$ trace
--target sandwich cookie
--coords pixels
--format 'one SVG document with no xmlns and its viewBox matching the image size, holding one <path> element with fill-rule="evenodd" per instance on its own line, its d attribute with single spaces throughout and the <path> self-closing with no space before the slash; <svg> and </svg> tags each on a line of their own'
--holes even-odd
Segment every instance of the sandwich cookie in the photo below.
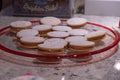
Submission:
<svg viewBox="0 0 120 80">
<path fill-rule="evenodd" d="M 42 36 L 46 36 L 47 33 L 52 30 L 52 26 L 50 25 L 35 25 L 33 28 L 33 29 L 38 30 L 40 35 Z"/>
<path fill-rule="evenodd" d="M 87 38 L 86 38 L 82 36 L 71 36 L 64 39 L 70 43 L 71 42 L 78 42 L 83 41 L 87 41 Z"/>
<path fill-rule="evenodd" d="M 67 26 L 55 26 L 51 29 L 57 31 L 68 31 L 72 30 L 72 28 Z"/>
<path fill-rule="evenodd" d="M 88 41 L 94 41 L 95 42 L 100 41 L 105 37 L 106 33 L 106 32 L 102 30 L 97 30 L 99 31 L 90 32 L 90 33 L 85 35 L 85 37 L 86 37 Z"/>
<path fill-rule="evenodd" d="M 38 47 L 39 50 L 43 52 L 43 54 L 52 55 L 56 55 L 63 54 L 64 53 L 64 49 L 67 44 L 67 43 L 68 42 L 63 39 L 57 38 L 53 38 L 45 40 L 43 44 L 39 44 Z"/>
<path fill-rule="evenodd" d="M 87 52 L 93 49 L 95 45 L 95 43 L 90 41 L 85 41 L 81 40 L 80 42 L 70 42 L 70 50 L 69 54 L 85 54 L 85 52 Z M 77 62 L 83 62 L 88 61 L 92 59 L 92 55 L 88 54 L 88 55 L 83 57 L 77 58 L 71 58 L 70 60 Z"/>
<path fill-rule="evenodd" d="M 51 31 L 53 32 L 48 32 L 47 35 L 48 37 L 55 38 L 64 38 L 69 36 L 69 33 L 68 32 L 56 31 Z"/>
<path fill-rule="evenodd" d="M 95 43 L 91 41 L 86 41 L 80 40 L 82 41 L 75 41 L 77 42 L 73 41 L 69 43 L 71 44 L 69 44 L 71 50 L 74 51 L 82 51 L 80 52 L 85 51 L 85 52 L 91 50 L 95 45 Z"/>
<path fill-rule="evenodd" d="M 25 36 L 27 37 L 30 36 L 35 36 L 39 35 L 39 32 L 37 30 L 31 29 L 24 29 L 26 30 L 22 30 L 16 33 L 16 36 L 18 39 Z"/>
<path fill-rule="evenodd" d="M 31 36 L 25 36 L 21 38 L 20 39 L 20 46 L 24 48 L 37 48 L 38 46 L 38 44 L 43 43 L 45 39 L 43 37 Z"/>
<path fill-rule="evenodd" d="M 12 22 L 10 25 L 11 29 L 11 32 L 15 33 L 19 31 L 24 29 L 28 29 L 32 28 L 32 23 L 29 21 L 14 21 L 16 22 Z"/>
<path fill-rule="evenodd" d="M 48 17 L 44 17 L 40 19 L 40 23 L 42 24 L 55 26 L 60 25 L 62 23 L 60 19 L 55 17 L 50 17 L 52 16 Z"/>
<path fill-rule="evenodd" d="M 87 24 L 87 20 L 83 18 L 70 18 L 72 19 L 68 19 L 66 23 L 67 23 L 67 25 L 73 28 L 79 28 L 83 27 Z"/>
<path fill-rule="evenodd" d="M 67 41 L 63 40 L 65 39 L 56 38 L 52 38 L 47 40 L 42 44 L 40 44 L 39 43 L 38 48 L 41 53 L 41 54 L 49 56 L 52 56 L 64 54 L 65 50 L 65 46 L 67 45 Z M 46 58 L 39 58 L 39 60 L 38 58 L 39 62 L 46 63 L 60 63 L 61 59 L 59 58 L 48 58 L 50 59 Z"/>
</svg>

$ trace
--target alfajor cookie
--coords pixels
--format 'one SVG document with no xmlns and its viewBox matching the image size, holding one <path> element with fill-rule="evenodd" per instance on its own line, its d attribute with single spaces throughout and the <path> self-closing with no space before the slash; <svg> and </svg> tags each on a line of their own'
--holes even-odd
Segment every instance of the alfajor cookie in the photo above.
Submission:
<svg viewBox="0 0 120 80">
<path fill-rule="evenodd" d="M 68 33 L 73 36 L 83 36 L 89 33 L 88 32 L 88 31 L 84 29 L 73 29 L 68 32 Z"/>
<path fill-rule="evenodd" d="M 43 37 L 31 36 L 26 37 L 28 36 L 26 36 L 21 38 L 20 39 L 20 46 L 24 48 L 37 48 L 38 44 L 43 43 L 45 39 Z"/>
<path fill-rule="evenodd" d="M 95 43 L 90 41 L 86 41 L 80 40 L 82 41 L 77 42 L 79 41 L 74 42 L 70 42 L 69 48 L 70 46 L 70 50 L 69 54 L 86 54 L 84 53 L 88 52 L 94 48 L 95 44 Z M 70 60 L 77 62 L 83 62 L 88 61 L 92 59 L 92 55 L 90 54 L 87 55 L 87 56 L 75 58 L 71 58 Z"/>
<path fill-rule="evenodd" d="M 63 54 L 64 53 L 64 49 L 67 44 L 67 43 L 68 42 L 63 39 L 57 38 L 50 38 L 52 39 L 47 39 L 43 44 L 39 44 L 38 47 L 38 48 L 40 51 L 41 52 L 44 54 L 51 55 L 56 55 Z M 58 45 L 58 43 L 59 43 L 59 44 Z"/>
<path fill-rule="evenodd" d="M 72 51 L 79 51 L 83 52 L 84 51 L 88 51 L 92 49 L 93 47 L 94 49 L 95 43 L 91 41 L 86 41 L 80 40 L 82 41 L 77 42 L 79 41 L 74 42 L 70 42 L 69 46 Z"/>
<path fill-rule="evenodd" d="M 82 36 L 71 36 L 64 39 L 66 40 L 66 41 L 70 43 L 71 42 L 75 42 L 86 41 L 88 39 Z"/>
<path fill-rule="evenodd" d="M 24 29 L 28 29 L 32 28 L 32 23 L 29 21 L 14 21 L 16 22 L 12 22 L 10 25 L 11 29 L 12 30 L 10 31 L 15 33 L 19 31 Z"/>
<path fill-rule="evenodd" d="M 50 25 L 35 25 L 35 27 L 34 25 L 32 29 L 38 30 L 40 35 L 42 36 L 46 36 L 47 33 L 52 30 L 52 26 Z"/>
<path fill-rule="evenodd" d="M 66 23 L 67 23 L 67 25 L 73 28 L 78 28 L 83 27 L 87 24 L 87 20 L 85 18 L 81 18 L 75 17 L 77 18 L 72 18 L 68 19 Z"/>
<path fill-rule="evenodd" d="M 72 30 L 72 28 L 67 26 L 55 26 L 51 29 L 57 31 L 68 31 Z"/>
<path fill-rule="evenodd" d="M 68 32 L 58 31 L 51 31 L 53 32 L 48 32 L 47 35 L 48 37 L 55 38 L 64 38 L 69 36 L 69 33 Z"/>
<path fill-rule="evenodd" d="M 106 34 L 106 32 L 102 30 L 98 30 L 98 31 L 91 32 L 88 34 L 84 36 L 86 37 L 88 41 L 94 41 L 94 42 L 102 40 L 105 36 Z"/>
<path fill-rule="evenodd" d="M 40 19 L 40 22 L 41 24 L 50 25 L 54 26 L 59 25 L 61 24 L 61 20 L 59 18 L 48 16 L 50 17 L 44 17 Z"/>
<path fill-rule="evenodd" d="M 25 36 L 27 37 L 30 36 L 35 36 L 39 35 L 39 32 L 37 30 L 31 29 L 25 29 L 23 30 L 22 30 L 16 33 L 16 36 L 18 39 Z"/>
</svg>

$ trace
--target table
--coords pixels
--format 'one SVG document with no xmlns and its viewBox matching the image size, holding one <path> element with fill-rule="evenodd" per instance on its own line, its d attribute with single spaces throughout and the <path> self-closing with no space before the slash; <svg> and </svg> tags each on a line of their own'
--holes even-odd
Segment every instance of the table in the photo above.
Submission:
<svg viewBox="0 0 120 80">
<path fill-rule="evenodd" d="M 36 67 L 32 67 L 20 65 L 12 63 L 2 60 L 0 60 L 0 80 L 10 80 L 11 78 L 23 75 L 27 73 L 30 73 L 34 75 L 40 76 L 46 79 L 47 80 L 65 80 L 60 78 L 64 77 L 65 79 L 66 80 L 120 80 L 120 70 L 116 70 L 114 67 L 116 60 L 120 60 L 120 48 L 119 48 L 115 55 L 112 56 L 104 60 L 91 64 L 81 66 L 69 67 L 58 67 L 52 68 Z M 113 26 L 117 26 L 118 22 L 118 21 L 120 18 L 120 17 L 116 17 L 102 16 L 93 16 L 88 15 L 76 14 L 75 17 L 82 17 L 88 19 L 88 21 L 101 24 L 109 27 Z M 35 20 L 40 18 L 38 17 L 20 17 L 6 16 L 2 16 L 1 14 L 0 19 L 0 27 L 5 27 L 3 26 L 9 25 L 10 22 L 18 20 Z M 0 50 L 0 53 L 4 52 Z"/>
</svg>

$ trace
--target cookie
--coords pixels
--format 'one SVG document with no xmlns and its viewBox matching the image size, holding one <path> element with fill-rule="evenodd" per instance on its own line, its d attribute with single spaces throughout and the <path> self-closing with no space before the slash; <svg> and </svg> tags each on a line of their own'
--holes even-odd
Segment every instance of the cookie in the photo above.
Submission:
<svg viewBox="0 0 120 80">
<path fill-rule="evenodd" d="M 44 17 L 40 19 L 40 23 L 42 24 L 49 25 L 56 26 L 61 24 L 61 20 L 59 18 L 48 16 L 50 17 Z"/>
<path fill-rule="evenodd" d="M 30 36 L 35 36 L 39 35 L 39 32 L 37 30 L 31 29 L 24 29 L 26 30 L 22 30 L 16 33 L 16 36 L 18 39 L 22 37 L 27 36 L 27 37 Z"/>
<path fill-rule="evenodd" d="M 29 21 L 16 21 L 14 22 L 13 22 L 10 24 L 11 32 L 15 33 L 19 31 L 24 29 L 28 29 L 32 28 L 32 23 Z"/>
<path fill-rule="evenodd" d="M 72 18 L 68 19 L 66 23 L 67 23 L 67 25 L 73 28 L 79 28 L 83 27 L 87 24 L 87 20 L 85 18 L 81 18 L 75 17 L 77 18 Z"/>
<path fill-rule="evenodd" d="M 69 42 L 70 44 L 70 42 L 74 42 L 85 41 L 88 39 L 82 36 L 71 36 L 64 39 Z"/>
<path fill-rule="evenodd" d="M 74 51 L 79 51 L 81 52 L 86 51 L 84 52 L 91 50 L 93 47 L 94 49 L 95 43 L 91 41 L 84 41 L 82 40 L 78 42 L 77 41 L 75 42 L 70 42 L 70 44 L 69 45 L 71 50 Z"/>
<path fill-rule="evenodd" d="M 43 44 L 39 44 L 38 47 L 39 50 L 42 51 L 43 54 L 56 55 L 63 54 L 64 53 L 64 49 L 67 44 L 67 41 L 63 40 L 65 39 L 55 38 L 50 38 L 52 39 L 47 39 L 46 42 L 45 40 Z"/>
<path fill-rule="evenodd" d="M 37 48 L 38 46 L 38 44 L 43 43 L 45 39 L 43 37 L 31 36 L 25 37 L 27 36 L 20 38 L 20 46 L 24 48 Z"/>
<path fill-rule="evenodd" d="M 102 30 L 98 30 L 98 31 L 91 32 L 88 34 L 84 36 L 86 37 L 88 41 L 94 41 L 94 42 L 102 40 L 105 36 L 106 34 L 106 32 Z"/>
<path fill-rule="evenodd" d="M 38 30 L 40 35 L 42 36 L 46 36 L 47 33 L 52 30 L 52 26 L 50 25 L 36 25 L 32 27 L 34 28 L 32 29 Z"/>
</svg>

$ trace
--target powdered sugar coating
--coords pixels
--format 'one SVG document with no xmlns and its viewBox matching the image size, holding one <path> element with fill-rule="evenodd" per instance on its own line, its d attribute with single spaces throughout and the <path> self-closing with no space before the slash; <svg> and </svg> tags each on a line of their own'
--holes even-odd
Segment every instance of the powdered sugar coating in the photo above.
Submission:
<svg viewBox="0 0 120 80">
<path fill-rule="evenodd" d="M 26 37 L 24 37 L 20 38 L 20 41 L 26 43 L 40 43 L 44 41 L 45 39 L 42 37 L 30 36 Z"/>
<path fill-rule="evenodd" d="M 45 43 L 46 44 L 50 44 L 61 45 L 66 46 L 67 45 L 67 41 L 63 40 L 65 39 L 57 38 L 53 38 L 45 40 L 44 44 Z"/>
<path fill-rule="evenodd" d="M 67 26 L 55 26 L 51 29 L 58 31 L 68 31 L 72 30 L 72 28 Z"/>
<path fill-rule="evenodd" d="M 9 25 L 16 28 L 24 28 L 32 25 L 33 24 L 29 21 L 16 21 L 14 22 L 13 22 Z"/>
<path fill-rule="evenodd" d="M 32 28 L 39 31 L 41 31 L 48 30 L 52 28 L 52 26 L 50 25 L 36 25 Z"/>
<path fill-rule="evenodd" d="M 80 47 L 89 46 L 94 46 L 96 44 L 94 42 L 90 41 L 83 41 L 81 42 L 70 42 L 70 45 L 75 46 L 82 46 Z"/>
<path fill-rule="evenodd" d="M 88 39 L 82 36 L 70 36 L 69 38 L 68 36 L 65 40 L 69 42 L 75 42 L 86 41 Z"/>
<path fill-rule="evenodd" d="M 83 36 L 89 33 L 88 32 L 88 31 L 84 29 L 72 29 L 74 30 L 70 30 L 69 33 L 70 35 L 77 36 Z"/>
<path fill-rule="evenodd" d="M 95 31 L 90 33 L 85 36 L 87 38 L 89 38 L 101 36 L 106 34 L 106 32 L 102 30 L 97 30 L 99 31 Z"/>
<path fill-rule="evenodd" d="M 87 23 L 87 20 L 83 18 L 79 18 L 75 17 L 76 18 L 72 18 L 67 20 L 67 24 L 71 26 L 77 26 Z"/>
<path fill-rule="evenodd" d="M 61 24 L 61 20 L 59 18 L 53 17 L 44 17 L 40 19 L 40 22 L 43 24 L 48 25 L 52 25 L 53 26 Z"/>
<path fill-rule="evenodd" d="M 30 29 L 27 29 L 19 31 L 16 35 L 18 37 L 31 36 L 35 36 L 39 34 L 40 33 L 36 30 Z"/>
<path fill-rule="evenodd" d="M 52 37 L 59 38 L 63 38 L 69 36 L 69 33 L 68 32 L 56 31 L 51 31 L 53 32 L 49 32 L 48 31 L 47 36 Z"/>
</svg>

